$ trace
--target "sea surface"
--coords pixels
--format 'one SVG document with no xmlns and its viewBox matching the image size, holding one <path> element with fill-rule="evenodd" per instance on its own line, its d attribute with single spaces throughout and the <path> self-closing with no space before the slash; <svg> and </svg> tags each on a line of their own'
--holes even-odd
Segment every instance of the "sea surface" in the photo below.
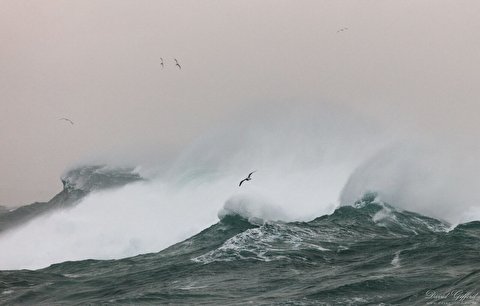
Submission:
<svg viewBox="0 0 480 306">
<path fill-rule="evenodd" d="M 292 222 L 270 221 L 230 211 L 219 214 L 219 221 L 185 240 L 158 251 L 125 258 L 102 260 L 91 259 L 60 262 L 38 269 L 4 269 L 0 271 L 0 305 L 86 305 L 109 304 L 150 305 L 162 304 L 179 305 L 427 305 L 480 305 L 480 222 L 476 221 L 453 226 L 447 222 L 396 208 L 391 204 L 380 201 L 375 193 L 367 193 L 352 205 L 338 207 L 332 214 L 323 215 L 306 222 Z M 125 171 L 106 171 L 100 167 L 91 167 L 71 172 L 64 179 L 64 190 L 48 203 L 35 203 L 20 210 L 11 211 L 4 209 L 0 212 L 1 222 L 0 240 L 48 211 L 58 211 L 61 202 L 70 207 L 81 204 L 80 198 L 95 190 L 99 185 L 109 188 L 141 180 L 138 176 Z M 29 241 L 41 247 L 44 240 Z M 17 223 L 7 223 L 14 216 Z"/>
</svg>

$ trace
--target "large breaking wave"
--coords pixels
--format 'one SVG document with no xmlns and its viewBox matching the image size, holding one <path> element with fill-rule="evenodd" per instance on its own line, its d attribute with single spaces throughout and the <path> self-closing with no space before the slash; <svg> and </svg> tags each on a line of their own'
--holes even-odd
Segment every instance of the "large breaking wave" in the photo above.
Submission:
<svg viewBox="0 0 480 306">
<path fill-rule="evenodd" d="M 300 115 L 290 112 L 288 117 L 262 118 L 261 114 L 203 137 L 181 154 L 158 167 L 163 171 L 152 172 L 152 166 L 139 165 L 136 170 L 146 180 L 132 182 L 120 188 L 90 192 L 73 207 L 50 212 L 0 235 L 0 269 L 39 268 L 58 262 L 91 258 L 98 259 L 114 259 L 161 250 L 192 235 L 217 222 L 217 215 L 239 214 L 254 223 L 266 220 L 307 221 L 332 212 L 340 204 L 351 205 L 368 190 L 378 192 L 379 197 L 398 207 L 429 214 L 454 223 L 468 219 L 476 219 L 475 197 L 461 197 L 473 193 L 461 187 L 450 191 L 445 190 L 448 182 L 454 185 L 445 165 L 450 157 L 435 153 L 430 155 L 416 149 L 416 145 L 402 142 L 401 150 L 394 146 L 395 137 L 364 119 L 326 108 L 320 112 L 307 112 Z M 237 183 L 251 170 L 257 170 L 252 180 L 239 188 Z M 456 180 L 470 167 L 459 167 L 455 173 Z M 443 164 L 442 171 L 437 171 L 435 162 Z M 467 171 L 470 179 L 478 178 Z"/>
</svg>

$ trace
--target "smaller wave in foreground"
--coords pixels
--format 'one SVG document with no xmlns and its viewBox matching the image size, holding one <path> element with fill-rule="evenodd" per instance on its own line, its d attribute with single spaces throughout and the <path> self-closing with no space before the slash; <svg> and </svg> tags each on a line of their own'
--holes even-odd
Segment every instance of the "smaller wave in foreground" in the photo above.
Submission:
<svg viewBox="0 0 480 306">
<path fill-rule="evenodd" d="M 480 283 L 479 259 L 480 245 L 480 222 L 462 224 L 453 229 L 445 222 L 406 211 L 400 211 L 367 195 L 354 206 L 339 207 L 333 214 L 319 217 L 309 222 L 249 222 L 247 218 L 236 212 L 224 213 L 220 221 L 196 235 L 159 252 L 124 259 L 103 261 L 93 260 L 60 263 L 38 271 L 0 271 L 0 301 L 7 304 L 36 303 L 122 303 L 145 304 L 158 303 L 191 304 L 206 303 L 210 304 L 247 303 L 261 304 L 286 303 L 297 305 L 313 305 L 319 302 L 338 305 L 381 304 L 425 305 L 435 297 L 427 295 L 433 290 L 440 293 L 452 290 L 474 291 Z M 450 298 L 437 296 L 435 302 L 456 302 Z"/>
</svg>

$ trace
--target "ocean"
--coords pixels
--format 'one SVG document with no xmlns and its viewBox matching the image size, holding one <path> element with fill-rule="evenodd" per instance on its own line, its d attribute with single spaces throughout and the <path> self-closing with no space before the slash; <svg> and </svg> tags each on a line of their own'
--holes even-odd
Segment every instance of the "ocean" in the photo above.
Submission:
<svg viewBox="0 0 480 306">
<path fill-rule="evenodd" d="M 397 208 L 392 204 L 381 201 L 376 193 L 366 193 L 351 205 L 340 206 L 330 212 L 305 221 L 274 221 L 263 218 L 247 209 L 233 209 L 234 205 L 226 205 L 218 214 L 215 222 L 185 239 L 151 252 L 146 252 L 139 240 L 133 256 L 125 256 L 119 253 L 117 259 L 100 259 L 102 252 L 93 253 L 92 257 L 79 260 L 63 260 L 51 255 L 42 248 L 42 244 L 52 246 L 43 232 L 39 239 L 28 240 L 30 255 L 13 260 L 7 249 L 23 243 L 18 240 L 10 245 L 5 242 L 10 235 L 21 240 L 23 236 L 15 233 L 35 229 L 35 222 L 40 222 L 41 227 L 56 220 L 55 215 L 65 218 L 86 203 L 85 199 L 104 189 L 114 191 L 129 185 L 144 184 L 142 178 L 130 170 L 115 170 L 97 166 L 75 169 L 64 177 L 64 190 L 48 203 L 35 203 L 22 210 L 3 210 L 0 215 L 2 256 L 0 276 L 0 304 L 5 305 L 85 305 L 108 304 L 150 305 L 159 304 L 182 305 L 462 305 L 480 305 L 478 293 L 480 282 L 480 222 L 474 221 L 456 225 L 417 213 Z M 107 236 L 97 227 L 95 236 L 102 241 L 94 247 L 111 249 Z M 39 257 L 47 261 L 35 262 L 30 259 Z M 70 229 L 70 238 L 76 234 L 74 227 Z M 10 216 L 15 216 L 16 223 L 8 222 Z M 136 242 L 130 239 L 126 246 L 131 247 Z M 76 247 L 83 247 L 78 240 Z M 57 207 L 63 202 L 65 207 Z"/>
<path fill-rule="evenodd" d="M 38 202 L 15 209 L 9 208 L 0 209 L 0 305 L 94 305 L 105 304 L 154 305 L 404 305 L 480 305 L 478 294 L 480 283 L 480 216 L 478 190 L 479 165 L 469 152 L 448 143 L 430 142 L 421 138 L 400 139 L 373 124 L 323 109 L 322 113 L 314 112 L 297 117 L 292 113 L 280 120 L 259 115 L 257 122 L 239 120 L 204 135 L 172 156 L 158 155 L 153 150 L 134 147 L 132 152 L 118 151 L 102 160 L 86 160 L 69 167 L 60 177 L 64 189 L 47 202 Z M 238 183 L 253 171 L 252 180 Z M 149 157 L 142 161 L 141 153 L 146 153 Z M 131 162 L 121 154 L 132 155 Z"/>
</svg>

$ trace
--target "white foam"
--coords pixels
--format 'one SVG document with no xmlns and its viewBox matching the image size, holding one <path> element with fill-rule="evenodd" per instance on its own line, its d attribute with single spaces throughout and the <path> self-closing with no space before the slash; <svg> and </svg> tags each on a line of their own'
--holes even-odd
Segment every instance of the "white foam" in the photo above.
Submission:
<svg viewBox="0 0 480 306">
<path fill-rule="evenodd" d="M 395 254 L 394 258 L 392 259 L 391 264 L 394 268 L 399 268 L 401 266 L 400 263 L 400 252 L 402 251 L 397 251 Z"/>
<path fill-rule="evenodd" d="M 364 161 L 352 174 L 341 195 L 341 204 L 350 205 L 364 193 L 370 191 L 376 191 L 383 201 L 399 208 L 416 212 L 455 224 L 462 222 L 480 219 L 480 195 L 477 191 L 477 184 L 480 179 L 480 163 L 474 158 L 479 152 L 465 152 L 453 145 L 447 148 L 439 143 L 426 141 L 421 143 L 417 142 L 404 142 L 400 145 L 381 151 L 371 158 Z"/>
<path fill-rule="evenodd" d="M 238 182 L 246 173 L 234 170 L 229 173 L 208 172 L 192 175 L 186 175 L 178 180 L 161 177 L 153 181 L 134 183 L 115 190 L 92 193 L 71 209 L 57 211 L 49 215 L 39 217 L 20 227 L 0 236 L 0 269 L 42 268 L 57 262 L 87 259 L 116 259 L 151 252 L 157 252 L 171 245 L 195 234 L 218 221 L 217 214 L 221 216 L 234 213 L 239 214 L 252 221 L 261 223 L 266 220 L 290 221 L 295 220 L 307 221 L 334 210 L 337 196 L 349 174 L 340 165 L 333 173 L 320 166 L 309 170 L 295 169 L 288 175 L 283 171 L 265 164 L 249 184 L 238 188 Z"/>
<path fill-rule="evenodd" d="M 287 215 L 283 212 L 281 207 L 276 206 L 272 204 L 266 199 L 259 195 L 253 194 L 243 193 L 232 196 L 228 199 L 222 209 L 219 211 L 218 216 L 221 219 L 228 215 L 238 215 L 246 219 L 250 222 L 256 224 L 261 224 L 265 221 L 271 220 L 272 221 L 287 219 Z"/>
<path fill-rule="evenodd" d="M 215 214 L 227 194 L 215 191 L 228 188 L 220 183 L 209 186 L 190 186 L 188 193 L 172 192 L 166 185 L 156 182 L 133 184 L 117 190 L 92 194 L 84 199 L 79 205 L 71 209 L 59 211 L 47 216 L 40 217 L 17 229 L 2 236 L 0 240 L 0 269 L 41 268 L 51 264 L 69 260 L 94 259 L 113 259 L 131 256 L 142 253 L 155 252 L 184 239 L 198 232 L 217 221 Z"/>
<path fill-rule="evenodd" d="M 267 223 L 259 227 L 249 229 L 234 236 L 225 241 L 220 247 L 192 259 L 192 261 L 207 264 L 216 261 L 251 260 L 266 261 L 264 262 L 289 259 L 288 253 L 294 250 L 303 250 L 330 251 L 330 250 L 310 241 L 316 237 L 313 232 L 299 228 L 295 229 L 286 229 L 290 226 L 283 223 Z"/>
<path fill-rule="evenodd" d="M 68 260 L 120 258 L 150 252 L 157 252 L 196 233 L 218 221 L 217 215 L 237 213 L 251 220 L 307 221 L 319 216 L 330 213 L 337 207 L 340 194 L 342 203 L 352 204 L 366 191 L 377 191 L 383 200 L 393 205 L 431 215 L 458 220 L 466 211 L 469 219 L 476 219 L 480 214 L 478 207 L 480 197 L 476 193 L 478 163 L 472 158 L 460 163 L 459 170 L 453 170 L 447 162 L 457 155 L 435 154 L 435 150 L 417 153 L 413 150 L 385 150 L 374 156 L 383 146 L 383 138 L 374 133 L 380 129 L 370 129 L 368 122 L 349 115 L 340 115 L 323 108 L 321 114 L 312 112 L 305 116 L 296 117 L 290 111 L 287 117 L 266 120 L 263 112 L 239 125 L 237 120 L 233 127 L 219 128 L 216 133 L 202 137 L 175 159 L 161 162 L 159 173 L 140 166 L 142 173 L 149 173 L 150 182 L 135 183 L 118 189 L 90 194 L 74 208 L 43 216 L 0 236 L 0 269 L 37 268 Z M 250 181 L 238 188 L 238 182 L 253 170 L 257 170 Z M 435 170 L 441 164 L 440 171 Z"/>
</svg>

